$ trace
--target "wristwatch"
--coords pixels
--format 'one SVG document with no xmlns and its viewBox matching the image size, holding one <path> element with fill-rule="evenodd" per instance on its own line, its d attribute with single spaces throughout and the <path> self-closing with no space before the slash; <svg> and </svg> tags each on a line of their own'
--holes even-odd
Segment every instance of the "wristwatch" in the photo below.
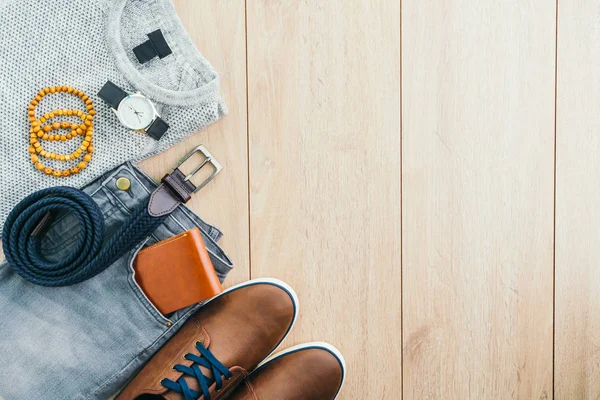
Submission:
<svg viewBox="0 0 600 400">
<path fill-rule="evenodd" d="M 140 93 L 130 93 L 125 91 L 113 83 L 108 81 L 102 88 L 98 94 L 98 96 L 108 103 L 116 114 L 120 122 L 129 129 L 145 133 L 156 140 L 159 140 L 165 134 L 169 127 L 168 123 L 161 119 L 153 103 L 146 97 Z"/>
</svg>

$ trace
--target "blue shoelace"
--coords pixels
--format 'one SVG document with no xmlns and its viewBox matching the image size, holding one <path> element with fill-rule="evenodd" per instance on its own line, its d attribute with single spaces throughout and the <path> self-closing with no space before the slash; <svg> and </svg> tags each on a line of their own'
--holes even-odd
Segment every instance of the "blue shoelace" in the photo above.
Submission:
<svg viewBox="0 0 600 400">
<path fill-rule="evenodd" d="M 183 395 L 186 400 L 197 400 L 204 394 L 204 400 L 210 400 L 209 386 L 216 382 L 216 389 L 219 390 L 223 387 L 223 377 L 230 380 L 232 373 L 201 343 L 196 341 L 196 346 L 201 356 L 189 353 L 185 355 L 185 359 L 194 362 L 190 367 L 179 364 L 175 365 L 174 369 L 184 374 L 176 381 L 164 378 L 160 384 L 167 388 Z M 189 376 L 197 380 L 202 391 L 202 393 L 189 388 L 188 384 L 184 378 Z M 210 370 L 214 378 L 212 379 L 202 374 L 200 367 L 204 367 Z"/>
</svg>

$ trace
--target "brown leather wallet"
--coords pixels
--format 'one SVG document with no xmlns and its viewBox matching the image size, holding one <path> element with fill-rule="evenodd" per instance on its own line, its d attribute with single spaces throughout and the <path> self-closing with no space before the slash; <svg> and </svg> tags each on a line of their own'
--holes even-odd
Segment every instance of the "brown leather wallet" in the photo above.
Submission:
<svg viewBox="0 0 600 400">
<path fill-rule="evenodd" d="M 157 243 L 142 250 L 138 254 L 134 262 L 135 279 L 145 294 L 161 313 L 165 315 L 210 298 L 222 292 L 222 288 L 207 251 L 199 229 L 196 228 Z"/>
</svg>

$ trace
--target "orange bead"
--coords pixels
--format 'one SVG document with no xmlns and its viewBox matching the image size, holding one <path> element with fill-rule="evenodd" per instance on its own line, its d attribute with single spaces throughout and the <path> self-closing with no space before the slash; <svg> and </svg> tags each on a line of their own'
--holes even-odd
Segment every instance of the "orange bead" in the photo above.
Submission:
<svg viewBox="0 0 600 400">
<path fill-rule="evenodd" d="M 64 114 L 63 110 L 57 110 L 56 113 L 58 116 L 62 116 Z"/>
<path fill-rule="evenodd" d="M 62 174 L 65 178 L 66 177 L 70 176 L 71 173 L 70 170 L 64 170 L 63 172 L 62 170 Z"/>
<path fill-rule="evenodd" d="M 53 175 L 58 178 L 59 177 L 63 176 L 62 175 L 62 172 L 57 170 L 55 170 L 54 172 L 53 170 Z"/>
<path fill-rule="evenodd" d="M 93 153 L 94 151 L 94 146 L 90 145 L 87 149 L 87 150 L 89 153 Z"/>
<path fill-rule="evenodd" d="M 42 147 L 39 147 L 34 150 L 38 153 L 41 153 L 43 151 Z"/>
<path fill-rule="evenodd" d="M 36 162 L 36 166 L 35 164 L 37 170 L 42 170 L 44 169 L 44 165 L 42 163 L 38 162 L 37 164 Z"/>
<path fill-rule="evenodd" d="M 96 115 L 96 111 L 92 109 L 92 110 L 89 111 L 89 115 L 95 116 Z"/>
<path fill-rule="evenodd" d="M 70 128 L 71 124 L 68 122 L 63 122 L 61 125 L 61 126 L 63 129 L 67 129 Z"/>
<path fill-rule="evenodd" d="M 52 129 L 56 130 L 60 129 L 61 126 L 60 125 L 58 122 L 54 122 L 52 125 Z"/>
<path fill-rule="evenodd" d="M 88 144 L 91 142 L 92 138 L 93 137 L 89 135 L 85 137 L 84 141 L 88 142 Z"/>
<path fill-rule="evenodd" d="M 48 175 L 52 174 L 52 169 L 50 168 L 45 168 L 44 171 L 44 173 Z"/>
<path fill-rule="evenodd" d="M 83 101 L 86 101 L 90 98 L 86 95 L 85 95 L 81 98 Z"/>
<path fill-rule="evenodd" d="M 39 161 L 39 157 L 35 154 L 32 154 L 31 157 L 32 162 L 37 163 Z"/>
<path fill-rule="evenodd" d="M 28 150 L 30 154 L 34 154 L 36 151 L 34 147 L 32 146 L 30 146 Z"/>
<path fill-rule="evenodd" d="M 72 167 L 71 170 L 72 173 L 75 174 L 79 173 L 80 172 L 78 167 Z"/>
<path fill-rule="evenodd" d="M 61 141 L 64 142 L 68 139 L 66 137 L 65 135 L 61 135 L 60 138 Z"/>
<path fill-rule="evenodd" d="M 42 137 L 43 140 L 48 140 L 49 136 L 48 134 L 44 134 Z"/>
<path fill-rule="evenodd" d="M 81 161 L 78 165 L 79 169 L 85 169 L 87 167 L 87 163 L 82 161 L 82 163 Z"/>
<path fill-rule="evenodd" d="M 78 128 L 77 127 L 76 132 L 78 135 L 82 135 L 83 134 L 83 130 L 80 128 Z"/>
<path fill-rule="evenodd" d="M 71 140 L 72 138 L 72 133 L 71 135 L 70 133 L 66 135 L 66 139 Z"/>
<path fill-rule="evenodd" d="M 90 162 L 92 158 L 92 155 L 91 154 L 88 154 L 84 155 L 84 161 L 86 162 Z"/>
<path fill-rule="evenodd" d="M 43 127 L 43 131 L 46 132 L 46 133 L 51 131 L 52 129 L 52 127 L 48 125 L 47 125 Z"/>
<path fill-rule="evenodd" d="M 69 92 L 67 93 L 73 93 L 74 89 L 72 87 L 68 87 L 67 91 Z"/>
<path fill-rule="evenodd" d="M 56 91 L 55 87 L 51 87 L 49 90 L 50 93 L 54 94 Z"/>
</svg>

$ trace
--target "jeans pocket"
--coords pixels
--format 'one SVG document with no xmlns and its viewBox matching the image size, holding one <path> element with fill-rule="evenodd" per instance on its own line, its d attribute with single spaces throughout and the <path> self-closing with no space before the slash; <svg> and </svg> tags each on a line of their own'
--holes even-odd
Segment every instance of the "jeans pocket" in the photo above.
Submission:
<svg viewBox="0 0 600 400">
<path fill-rule="evenodd" d="M 148 239 L 137 246 L 127 257 L 127 264 L 126 262 L 127 269 L 128 281 L 132 291 L 138 300 L 142 307 L 144 307 L 149 314 L 159 322 L 163 324 L 167 327 L 170 327 L 175 321 L 162 314 L 147 296 L 137 282 L 133 265 L 138 253 L 146 246 Z"/>
</svg>

